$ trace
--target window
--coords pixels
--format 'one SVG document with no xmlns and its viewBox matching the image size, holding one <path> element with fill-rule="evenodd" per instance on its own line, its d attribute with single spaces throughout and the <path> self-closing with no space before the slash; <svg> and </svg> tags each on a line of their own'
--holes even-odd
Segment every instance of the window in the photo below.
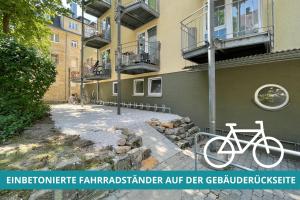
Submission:
<svg viewBox="0 0 300 200">
<path fill-rule="evenodd" d="M 57 54 L 51 54 L 51 58 L 52 62 L 54 62 L 57 66 L 59 63 L 59 55 Z"/>
<path fill-rule="evenodd" d="M 289 95 L 286 89 L 279 85 L 273 84 L 268 84 L 262 86 L 256 90 L 254 98 L 255 99 L 255 103 L 260 107 L 267 110 L 277 110 L 282 108 L 288 104 L 289 100 Z"/>
<path fill-rule="evenodd" d="M 78 42 L 73 40 L 71 42 L 71 47 L 76 48 L 78 47 Z"/>
<path fill-rule="evenodd" d="M 70 21 L 69 24 L 69 29 L 76 30 L 78 30 L 78 24 L 74 22 Z"/>
<path fill-rule="evenodd" d="M 58 44 L 59 40 L 59 35 L 54 33 L 52 34 L 51 35 L 51 41 L 53 42 L 57 42 Z"/>
<path fill-rule="evenodd" d="M 148 81 L 148 95 L 150 96 L 157 97 L 161 97 L 162 95 L 162 78 L 160 77 L 157 77 L 153 78 L 149 78 Z"/>
<path fill-rule="evenodd" d="M 117 96 L 118 92 L 118 83 L 117 82 L 113 82 L 113 86 L 112 84 L 113 88 L 112 86 L 113 96 Z"/>
<path fill-rule="evenodd" d="M 134 96 L 144 96 L 144 79 L 137 79 L 135 80 L 134 81 L 134 85 L 133 90 L 134 90 L 133 92 Z"/>
</svg>

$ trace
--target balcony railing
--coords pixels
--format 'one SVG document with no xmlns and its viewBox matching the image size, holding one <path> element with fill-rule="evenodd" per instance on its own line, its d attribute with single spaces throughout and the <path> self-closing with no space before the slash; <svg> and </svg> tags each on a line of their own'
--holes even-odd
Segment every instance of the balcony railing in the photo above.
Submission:
<svg viewBox="0 0 300 200">
<path fill-rule="evenodd" d="M 273 0 L 233 0 L 233 2 L 228 4 L 215 5 L 215 39 L 218 41 L 226 41 L 250 37 L 250 36 L 262 34 L 267 34 L 270 38 L 270 42 L 272 42 L 273 24 L 274 26 L 273 13 Z M 183 53 L 188 51 L 207 46 L 207 4 L 186 18 L 181 23 L 182 41 L 181 41 Z"/>
<path fill-rule="evenodd" d="M 86 62 L 84 67 L 83 70 L 83 76 L 85 83 L 86 81 L 101 80 L 105 80 L 111 78 L 111 63 L 109 62 L 101 63 L 97 61 L 91 60 Z M 70 69 L 70 77 L 71 81 L 76 82 L 80 82 L 81 76 L 80 72 L 80 68 L 76 67 Z"/>
<path fill-rule="evenodd" d="M 111 29 L 109 28 L 110 29 L 101 30 L 99 33 L 97 30 L 93 29 L 89 29 L 85 34 L 85 40 L 86 46 L 93 48 L 99 49 L 110 43 L 111 39 Z"/>
<path fill-rule="evenodd" d="M 133 41 L 135 42 L 130 42 L 122 45 L 122 70 L 121 68 L 122 73 L 129 74 L 137 74 L 151 72 L 159 71 L 160 61 L 160 42 L 153 42 L 137 41 Z"/>
<path fill-rule="evenodd" d="M 158 0 L 123 0 L 121 5 L 123 14 L 121 20 L 121 24 L 126 27 L 134 30 L 153 20 L 154 19 L 159 17 L 159 9 L 160 1 Z"/>
<path fill-rule="evenodd" d="M 87 0 L 85 1 L 86 7 L 86 12 L 91 15 L 99 18 L 101 16 L 109 9 L 111 8 L 111 0 Z"/>
</svg>

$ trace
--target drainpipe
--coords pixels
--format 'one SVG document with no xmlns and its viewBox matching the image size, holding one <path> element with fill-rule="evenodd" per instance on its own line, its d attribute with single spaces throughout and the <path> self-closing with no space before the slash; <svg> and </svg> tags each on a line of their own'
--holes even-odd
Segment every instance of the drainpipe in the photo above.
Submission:
<svg viewBox="0 0 300 200">
<path fill-rule="evenodd" d="M 216 130 L 216 96 L 215 75 L 215 55 L 214 34 L 214 0 L 208 0 L 208 40 L 209 44 L 208 51 L 208 68 L 209 88 L 209 122 L 210 132 L 211 134 L 215 134 Z M 215 147 L 211 147 L 211 151 L 215 151 Z"/>
<path fill-rule="evenodd" d="M 84 64 L 84 37 L 85 33 L 84 26 L 84 11 L 85 9 L 84 0 L 82 0 L 82 14 L 81 25 L 82 29 L 81 40 L 81 78 L 80 91 L 81 107 L 83 107 L 83 80 L 84 74 L 83 76 Z"/>
<path fill-rule="evenodd" d="M 121 0 L 118 0 L 117 5 L 117 15 L 116 19 L 117 23 L 117 40 L 118 38 L 117 47 L 117 77 L 118 81 L 117 88 L 118 92 L 117 97 L 117 114 L 120 115 L 121 115 L 121 105 L 120 107 L 121 99 L 121 72 L 120 74 L 121 66 L 121 30 Z"/>
</svg>

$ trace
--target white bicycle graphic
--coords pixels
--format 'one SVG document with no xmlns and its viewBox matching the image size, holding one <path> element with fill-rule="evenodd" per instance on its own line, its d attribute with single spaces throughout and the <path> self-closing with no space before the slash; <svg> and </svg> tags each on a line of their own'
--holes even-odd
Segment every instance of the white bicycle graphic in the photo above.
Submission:
<svg viewBox="0 0 300 200">
<path fill-rule="evenodd" d="M 238 125 L 234 123 L 227 123 L 226 126 L 230 127 L 230 131 L 226 137 L 220 136 L 215 137 L 209 140 L 204 147 L 204 157 L 207 163 L 213 167 L 218 169 L 227 167 L 233 161 L 236 154 L 242 154 L 252 145 L 254 146 L 252 154 L 255 161 L 258 165 L 264 168 L 273 168 L 277 166 L 282 161 L 284 154 L 284 150 L 283 146 L 280 141 L 273 137 L 266 137 L 264 130 L 263 121 L 255 121 L 256 124 L 260 125 L 260 129 L 234 129 L 234 127 Z M 272 164 L 264 164 L 258 159 L 257 152 L 257 148 L 260 143 L 263 143 L 263 146 L 266 150 L 267 154 L 270 154 L 270 147 L 267 143 L 276 143 L 279 147 L 280 151 L 280 155 L 278 160 Z M 223 142 L 220 147 L 216 152 L 219 154 L 228 155 L 228 161 L 223 164 L 217 164 L 210 161 L 207 153 L 210 148 L 209 147 L 212 143 L 218 141 Z M 236 134 L 240 132 L 245 133 L 257 133 L 249 142 L 249 143 L 242 148 L 239 140 Z M 231 140 L 231 135 L 238 146 L 238 150 L 236 150 Z M 228 144 L 231 150 L 224 150 L 225 144 Z M 257 140 L 260 135 L 262 137 Z"/>
</svg>

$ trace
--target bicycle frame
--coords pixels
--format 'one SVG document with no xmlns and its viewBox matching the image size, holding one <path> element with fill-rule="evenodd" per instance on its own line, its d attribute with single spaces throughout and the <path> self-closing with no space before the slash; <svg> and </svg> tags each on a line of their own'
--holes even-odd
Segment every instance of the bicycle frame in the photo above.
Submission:
<svg viewBox="0 0 300 200">
<path fill-rule="evenodd" d="M 267 153 L 269 153 L 270 152 L 269 147 L 265 138 L 265 134 L 264 130 L 263 123 L 262 121 L 256 121 L 255 123 L 260 125 L 260 129 L 234 129 L 234 126 L 236 126 L 236 124 L 229 123 L 225 125 L 230 127 L 230 131 L 228 135 L 225 137 L 226 139 L 222 144 L 218 152 L 218 154 L 233 154 L 231 153 L 239 154 L 243 154 L 251 145 L 255 144 L 256 139 L 261 135 L 264 140 L 264 145 L 266 148 Z M 257 133 L 249 142 L 243 149 L 241 146 L 241 144 L 236 134 L 236 133 L 240 133 Z M 225 151 L 223 150 L 227 142 L 232 142 L 228 139 L 232 136 L 236 143 L 238 148 L 238 151 L 232 150 L 235 152 L 229 151 Z"/>
</svg>

